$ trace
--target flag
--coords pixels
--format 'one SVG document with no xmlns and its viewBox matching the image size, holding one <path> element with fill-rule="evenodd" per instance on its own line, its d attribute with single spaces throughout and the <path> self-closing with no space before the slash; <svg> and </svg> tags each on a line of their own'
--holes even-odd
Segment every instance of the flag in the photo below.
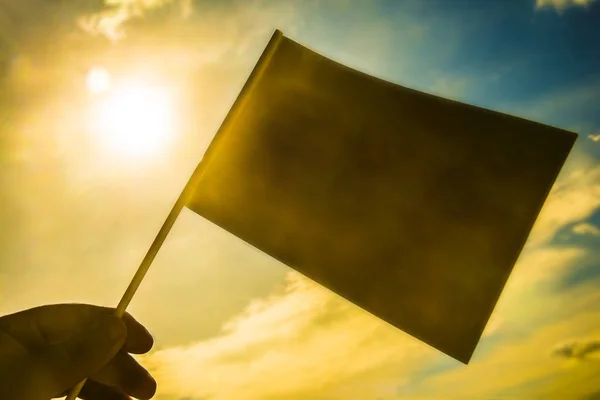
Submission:
<svg viewBox="0 0 600 400">
<path fill-rule="evenodd" d="M 376 316 L 465 364 L 470 360 L 488 320 L 548 194 L 578 135 L 571 132 L 413 90 L 370 76 L 333 61 L 305 47 L 276 31 L 188 184 L 184 206 Z"/>
</svg>

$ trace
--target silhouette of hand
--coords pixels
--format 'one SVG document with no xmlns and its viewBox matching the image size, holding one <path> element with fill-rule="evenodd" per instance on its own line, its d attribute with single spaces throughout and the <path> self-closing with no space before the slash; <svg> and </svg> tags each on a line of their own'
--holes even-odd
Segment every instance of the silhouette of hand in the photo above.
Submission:
<svg viewBox="0 0 600 400">
<path fill-rule="evenodd" d="M 141 354 L 148 352 L 154 343 L 152 337 L 144 327 L 127 313 L 120 319 L 113 315 L 114 309 L 82 304 L 61 304 L 43 306 L 5 316 L 0 317 L 0 400 L 45 400 L 66 396 L 70 388 L 85 378 L 89 379 L 78 397 L 87 400 L 126 400 L 132 396 L 144 400 L 152 398 L 156 389 L 156 383 L 147 371 L 128 353 Z"/>
</svg>

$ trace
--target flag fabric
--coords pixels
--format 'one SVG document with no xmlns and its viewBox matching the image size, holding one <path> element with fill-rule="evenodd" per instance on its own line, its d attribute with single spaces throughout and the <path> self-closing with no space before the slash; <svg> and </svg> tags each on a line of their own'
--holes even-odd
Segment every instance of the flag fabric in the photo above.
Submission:
<svg viewBox="0 0 600 400">
<path fill-rule="evenodd" d="M 189 183 L 186 207 L 367 311 L 463 363 L 468 363 L 542 206 L 578 135 L 570 132 L 399 86 L 343 66 L 293 41 L 276 31 Z"/>
</svg>

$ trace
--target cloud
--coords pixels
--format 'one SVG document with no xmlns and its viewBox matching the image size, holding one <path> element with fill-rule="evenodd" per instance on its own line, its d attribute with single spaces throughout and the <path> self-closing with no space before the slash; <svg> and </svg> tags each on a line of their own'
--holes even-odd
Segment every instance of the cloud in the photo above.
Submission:
<svg viewBox="0 0 600 400">
<path fill-rule="evenodd" d="M 435 80 L 433 84 L 429 89 L 431 93 L 444 97 L 455 99 L 459 99 L 465 95 L 468 91 L 470 87 L 470 83 L 469 79 L 462 77 L 446 77 L 438 76 Z"/>
<path fill-rule="evenodd" d="M 586 254 L 584 249 L 573 247 L 564 247 L 558 248 L 547 246 L 542 246 L 532 249 L 528 249 L 523 252 L 515 266 L 515 272 L 511 279 L 510 283 L 512 287 L 526 288 L 539 283 L 546 284 L 548 279 L 555 279 L 563 274 Z"/>
<path fill-rule="evenodd" d="M 540 9 L 541 8 L 553 8 L 560 12 L 567 8 L 572 7 L 589 7 L 596 0 L 536 0 L 536 8 Z"/>
<path fill-rule="evenodd" d="M 589 133 L 588 138 L 594 142 L 599 142 L 600 140 L 600 133 L 596 134 L 590 134 Z"/>
<path fill-rule="evenodd" d="M 31 91 L 31 83 L 60 84 L 73 79 L 74 74 L 82 73 L 99 60 L 116 59 L 122 54 L 131 53 L 132 48 L 116 48 L 110 43 L 126 37 L 126 28 L 149 15 L 154 19 L 160 16 L 160 21 L 154 21 L 153 25 L 154 31 L 152 37 L 160 36 L 168 37 L 168 30 L 187 19 L 192 12 L 192 2 L 188 0 L 85 0 L 74 2 L 51 2 L 40 0 L 0 0 L 0 71 L 10 83 L 19 85 L 20 92 Z M 173 37 L 170 44 L 178 44 L 177 49 L 181 48 L 182 37 Z M 125 59 L 134 57 L 147 58 L 139 52 Z M 191 40 L 188 36 L 184 41 L 187 46 Z M 147 57 L 150 49 L 144 49 Z M 115 64 L 122 64 L 118 59 Z"/>
<path fill-rule="evenodd" d="M 552 189 L 548 198 L 541 211 L 527 242 L 528 246 L 535 246 L 552 239 L 559 229 L 570 223 L 583 220 L 591 216 L 600 206 L 600 166 L 594 163 L 583 162 L 576 166 L 577 160 L 571 160 L 570 165 L 566 165 L 563 172 Z"/>
<path fill-rule="evenodd" d="M 553 239 L 560 230 L 576 222 L 589 218 L 600 206 L 600 167 L 595 162 L 581 158 L 575 158 L 568 161 L 552 189 L 536 221 L 525 247 L 516 264 L 489 322 L 497 325 L 500 332 L 521 329 L 519 321 L 527 321 L 531 324 L 547 322 L 556 318 L 543 312 L 553 295 L 552 288 L 588 255 L 588 251 L 584 248 L 566 245 L 558 247 L 551 246 Z M 576 229 L 581 233 L 581 227 Z"/>
<path fill-rule="evenodd" d="M 214 399 L 242 398 L 247 400 L 284 398 L 289 399 L 317 398 L 327 393 L 336 398 L 362 399 L 384 394 L 404 381 L 403 375 L 418 369 L 423 362 L 434 355 L 435 351 L 297 274 L 291 273 L 284 292 L 253 303 L 243 313 L 226 324 L 221 335 L 189 346 L 164 349 L 140 359 L 160 381 L 158 398 L 167 399 L 187 396 Z"/>
<path fill-rule="evenodd" d="M 478 369 L 477 365 L 488 362 L 489 356 L 476 356 L 469 367 L 459 367 L 445 356 L 377 319 L 298 274 L 292 272 L 283 291 L 252 303 L 245 311 L 225 324 L 221 333 L 209 339 L 157 351 L 140 359 L 160 381 L 158 399 L 169 400 L 185 396 L 212 399 L 241 398 L 250 399 L 275 399 L 331 398 L 360 399 L 367 398 L 396 399 L 400 387 L 408 387 L 421 380 L 422 371 L 442 363 L 451 365 L 448 370 L 464 371 L 458 375 L 469 381 L 469 371 Z M 582 290 L 577 294 L 548 295 L 538 290 L 531 299 L 523 294 L 544 279 L 559 275 L 583 255 L 582 249 L 539 248 L 533 250 L 520 261 L 503 295 L 504 304 L 496 310 L 484 333 L 484 338 L 515 332 L 536 332 L 535 327 L 554 323 L 559 318 L 577 316 L 572 325 L 565 323 L 556 327 L 563 336 L 565 329 L 574 326 L 593 328 L 597 316 L 579 313 L 599 300 L 596 291 Z M 551 374 L 554 367 L 539 359 L 544 355 L 537 334 L 530 340 L 529 336 L 499 347 L 493 353 L 494 357 L 503 356 L 482 373 L 481 381 L 494 370 L 502 370 L 507 362 L 518 363 L 520 351 L 529 355 L 538 369 L 527 372 L 524 379 Z M 520 382 L 519 368 L 515 365 L 515 373 L 507 377 L 497 386 L 486 386 L 483 381 L 478 394 L 455 387 L 458 399 L 464 393 L 480 398 L 509 384 L 511 377 Z M 449 392 L 441 386 L 430 398 L 443 398 Z M 532 342 L 536 344 L 540 354 L 531 351 Z M 506 346 L 516 346 L 516 350 L 502 350 Z M 543 343 L 548 344 L 549 337 L 542 335 Z M 544 312 L 549 308 L 553 310 L 552 316 Z M 414 393 L 428 390 L 418 387 Z M 565 298 L 577 298 L 568 302 Z"/>
<path fill-rule="evenodd" d="M 575 341 L 559 345 L 554 348 L 552 352 L 553 355 L 567 359 L 582 359 L 587 358 L 591 356 L 597 355 L 600 351 L 600 339 L 592 339 L 585 341 Z"/>
<path fill-rule="evenodd" d="M 111 8 L 105 5 L 103 0 L 86 0 L 73 3 L 57 2 L 49 2 L 41 0 L 0 0 L 0 40 L 13 49 L 26 50 L 37 48 L 38 51 L 58 36 L 63 36 L 72 33 L 77 27 L 77 21 L 82 15 L 101 13 Z"/>
<path fill-rule="evenodd" d="M 600 236 L 600 228 L 596 226 L 589 223 L 579 223 L 572 228 L 572 232 L 579 235 L 583 235 Z"/>
<path fill-rule="evenodd" d="M 423 394 L 423 398 L 471 399 L 524 398 L 564 399 L 596 389 L 594 376 L 600 371 L 596 362 L 585 365 L 567 365 L 558 357 L 552 357 L 547 350 L 556 344 L 556 338 L 562 335 L 568 336 L 572 334 L 591 337 L 596 337 L 600 331 L 600 315 L 598 311 L 584 308 L 600 299 L 593 287 L 588 287 L 583 290 L 579 289 L 575 293 L 563 294 L 554 299 L 546 298 L 545 307 L 562 309 L 560 316 L 548 323 L 527 331 L 521 330 L 518 335 L 507 340 L 465 368 L 457 368 L 431 377 L 421 382 L 413 391 Z M 597 354 L 598 341 L 594 340 L 587 346 L 582 342 L 580 349 L 585 349 L 587 358 Z M 586 298 L 585 305 L 564 305 L 565 299 L 571 299 L 575 295 Z"/>
<path fill-rule="evenodd" d="M 89 34 L 96 35 L 103 35 L 114 41 L 124 38 L 126 33 L 123 27 L 130 19 L 143 18 L 145 14 L 162 8 L 167 8 L 178 11 L 179 15 L 183 17 L 187 17 L 193 12 L 191 0 L 106 0 L 106 3 L 110 6 L 101 12 L 84 15 L 77 20 L 79 27 Z"/>
</svg>

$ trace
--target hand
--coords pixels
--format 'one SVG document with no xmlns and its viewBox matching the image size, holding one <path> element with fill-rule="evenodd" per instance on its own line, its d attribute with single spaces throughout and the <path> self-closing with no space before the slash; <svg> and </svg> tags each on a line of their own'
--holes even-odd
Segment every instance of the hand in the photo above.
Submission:
<svg viewBox="0 0 600 400">
<path fill-rule="evenodd" d="M 143 400 L 152 398 L 156 390 L 156 383 L 146 370 L 127 353 L 140 354 L 148 352 L 154 343 L 152 337 L 144 327 L 127 313 L 120 319 L 113 315 L 114 309 L 81 304 L 62 304 L 43 306 L 0 317 L 0 400 L 46 400 L 67 395 L 69 389 L 85 378 L 89 378 L 79 397 L 86 400 L 125 400 L 133 396 Z"/>
</svg>

